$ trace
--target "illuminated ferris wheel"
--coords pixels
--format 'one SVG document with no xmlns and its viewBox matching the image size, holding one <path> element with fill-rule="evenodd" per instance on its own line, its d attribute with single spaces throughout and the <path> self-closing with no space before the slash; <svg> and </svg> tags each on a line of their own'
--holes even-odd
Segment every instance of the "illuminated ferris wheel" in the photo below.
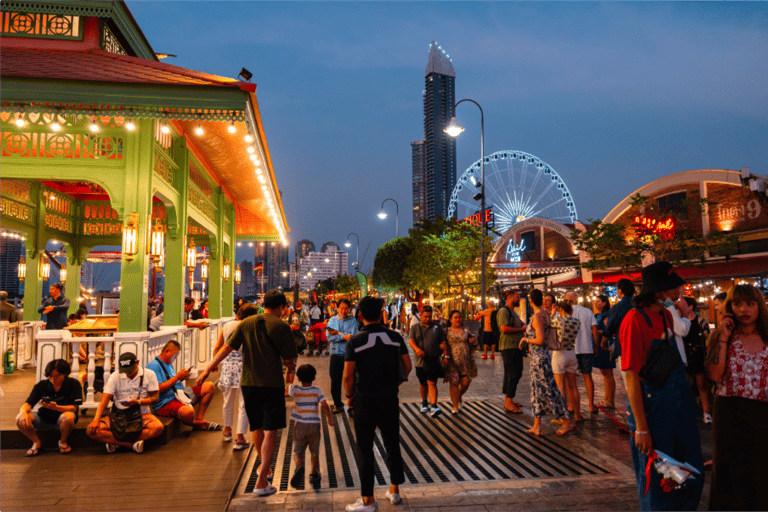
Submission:
<svg viewBox="0 0 768 512">
<path fill-rule="evenodd" d="M 519 151 L 506 150 L 497 152 L 485 157 L 485 179 L 486 205 L 493 208 L 495 231 L 503 233 L 516 223 L 535 217 L 545 218 L 562 223 L 573 223 L 577 218 L 575 203 L 564 181 L 553 168 L 533 155 Z M 479 211 L 479 203 L 472 198 L 478 193 L 481 173 L 480 159 L 469 167 L 458 180 L 451 197 L 448 214 L 449 218 L 454 217 L 461 219 L 471 216 Z"/>
</svg>

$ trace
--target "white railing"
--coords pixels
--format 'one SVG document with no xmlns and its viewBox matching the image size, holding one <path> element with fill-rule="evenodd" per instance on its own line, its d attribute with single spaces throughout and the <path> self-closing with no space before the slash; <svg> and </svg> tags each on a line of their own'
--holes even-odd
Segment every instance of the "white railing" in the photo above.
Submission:
<svg viewBox="0 0 768 512">
<path fill-rule="evenodd" d="M 147 332 L 115 333 L 111 335 L 92 337 L 75 337 L 67 330 L 40 330 L 38 325 L 26 325 L 21 332 L 28 332 L 29 339 L 36 343 L 36 382 L 42 381 L 44 368 L 53 359 L 63 359 L 71 361 L 72 374 L 76 376 L 80 372 L 79 351 L 81 343 L 87 343 L 86 381 L 84 387 L 85 399 L 82 408 L 94 408 L 99 405 L 94 399 L 95 390 L 94 385 L 98 344 L 104 343 L 104 383 L 109 379 L 113 363 L 124 353 L 129 352 L 136 354 L 140 364 L 144 367 L 158 356 L 170 340 L 176 340 L 182 348 L 174 363 L 176 371 L 186 368 L 192 368 L 190 378 L 197 378 L 198 368 L 202 368 L 211 360 L 213 350 L 220 330 L 234 318 L 225 318 L 211 321 L 208 327 L 204 329 L 189 328 L 184 326 L 164 326 L 158 332 Z M 23 324 L 39 324 L 39 322 L 26 322 Z"/>
<path fill-rule="evenodd" d="M 19 323 L 17 322 L 11 323 L 7 321 L 0 321 L 0 353 L 3 354 L 3 360 L 5 360 L 5 354 L 10 348 L 13 352 L 14 366 L 18 364 L 19 342 Z"/>
<path fill-rule="evenodd" d="M 4 321 L 0 323 L 0 348 L 4 354 L 9 347 L 14 351 L 15 368 L 21 368 L 35 365 L 35 356 L 36 352 L 34 347 L 36 334 L 42 326 L 43 322 L 21 322 L 11 323 Z"/>
</svg>

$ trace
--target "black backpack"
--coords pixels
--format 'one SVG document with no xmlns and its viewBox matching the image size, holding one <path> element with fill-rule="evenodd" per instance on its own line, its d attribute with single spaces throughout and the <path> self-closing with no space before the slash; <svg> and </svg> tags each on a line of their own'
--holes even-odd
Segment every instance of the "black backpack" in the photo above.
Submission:
<svg viewBox="0 0 768 512">
<path fill-rule="evenodd" d="M 492 343 L 490 344 L 498 346 L 501 332 L 498 325 L 497 315 L 501 308 L 504 308 L 508 310 L 510 314 L 510 318 L 511 320 L 512 313 L 511 309 L 504 305 L 499 308 L 499 309 L 492 311 L 491 315 Z"/>
</svg>

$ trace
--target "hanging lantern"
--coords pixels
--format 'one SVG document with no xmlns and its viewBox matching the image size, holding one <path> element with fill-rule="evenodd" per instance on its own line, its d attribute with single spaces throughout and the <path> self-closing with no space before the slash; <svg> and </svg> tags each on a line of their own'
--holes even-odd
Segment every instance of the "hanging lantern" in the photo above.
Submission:
<svg viewBox="0 0 768 512">
<path fill-rule="evenodd" d="M 18 267 L 18 278 L 20 282 L 24 282 L 26 275 L 26 261 L 24 256 L 23 255 L 20 259 Z"/>
<path fill-rule="evenodd" d="M 150 254 L 154 262 L 155 261 L 159 261 L 164 252 L 164 233 L 163 226 L 158 222 L 153 227 L 150 233 Z"/>
<path fill-rule="evenodd" d="M 222 276 L 224 280 L 224 282 L 228 282 L 229 278 L 230 270 L 228 261 L 225 257 L 222 272 Z"/>
<path fill-rule="evenodd" d="M 241 281 L 241 270 L 238 263 L 235 269 L 235 284 L 239 285 Z"/>
<path fill-rule="evenodd" d="M 62 285 L 66 285 L 67 276 L 67 272 L 65 264 L 61 263 L 60 274 L 60 281 Z"/>
<path fill-rule="evenodd" d="M 43 280 L 48 280 L 50 273 L 50 263 L 48 257 L 41 253 L 40 258 L 39 273 L 39 277 Z"/>
<path fill-rule="evenodd" d="M 193 240 L 190 240 L 190 243 L 187 249 L 186 265 L 191 273 L 193 273 L 195 269 L 196 265 L 196 249 Z"/>
<path fill-rule="evenodd" d="M 131 261 L 135 257 L 138 252 L 138 230 L 139 218 L 138 213 L 133 212 L 129 215 L 123 227 L 123 252 L 127 261 Z"/>
<path fill-rule="evenodd" d="M 201 264 L 201 279 L 204 281 L 208 279 L 208 276 L 209 262 L 208 258 L 204 258 Z"/>
</svg>

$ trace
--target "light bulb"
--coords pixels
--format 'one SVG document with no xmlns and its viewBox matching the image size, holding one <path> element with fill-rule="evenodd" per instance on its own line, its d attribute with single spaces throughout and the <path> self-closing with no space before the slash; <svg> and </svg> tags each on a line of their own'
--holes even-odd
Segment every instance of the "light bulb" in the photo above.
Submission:
<svg viewBox="0 0 768 512">
<path fill-rule="evenodd" d="M 249 134 L 246 134 L 244 138 L 247 143 L 251 143 L 253 141 L 253 137 Z"/>
<path fill-rule="evenodd" d="M 255 148 L 253 146 L 249 146 L 247 149 L 248 153 L 252 153 L 251 154 L 255 153 Z"/>
<path fill-rule="evenodd" d="M 61 130 L 62 129 L 61 125 L 57 122 L 52 122 L 54 123 L 51 123 L 50 127 L 52 131 L 57 132 Z"/>
<path fill-rule="evenodd" d="M 201 136 L 204 134 L 204 131 L 201 125 L 199 124 L 197 124 L 194 130 L 196 135 Z"/>
<path fill-rule="evenodd" d="M 99 131 L 99 127 L 94 120 L 89 126 L 89 130 L 93 133 L 95 133 Z"/>
<path fill-rule="evenodd" d="M 234 124 L 235 123 L 231 123 L 228 127 L 228 132 L 233 134 L 236 132 L 236 128 Z"/>
<path fill-rule="evenodd" d="M 15 122 L 16 126 L 20 128 L 24 127 L 26 124 L 26 122 L 20 114 L 16 116 Z"/>
<path fill-rule="evenodd" d="M 170 133 L 170 129 L 167 125 L 163 125 L 161 128 L 161 132 L 164 134 L 166 134 Z"/>
<path fill-rule="evenodd" d="M 128 131 L 134 131 L 136 127 L 133 121 L 128 121 L 125 126 Z"/>
</svg>

